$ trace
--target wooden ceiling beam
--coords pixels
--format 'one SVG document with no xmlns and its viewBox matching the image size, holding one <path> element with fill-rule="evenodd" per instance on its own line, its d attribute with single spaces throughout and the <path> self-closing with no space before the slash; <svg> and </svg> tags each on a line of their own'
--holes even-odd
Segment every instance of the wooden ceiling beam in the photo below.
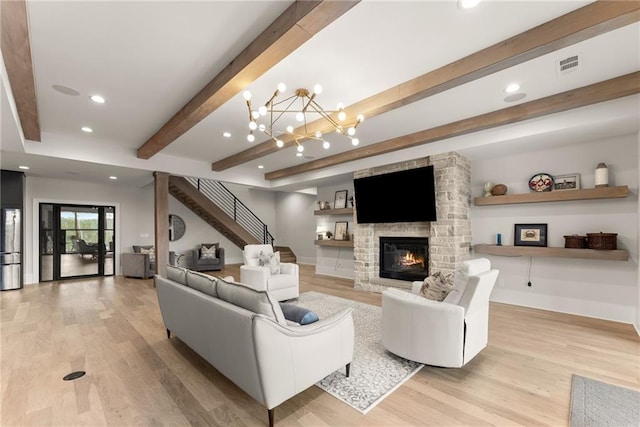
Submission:
<svg viewBox="0 0 640 427">
<path fill-rule="evenodd" d="M 184 106 L 148 140 L 137 151 L 137 158 L 148 159 L 159 152 L 218 108 L 328 25 L 337 19 L 357 4 L 360 0 L 339 1 L 327 0 L 313 1 L 297 0 L 232 61 L 192 99 Z"/>
<path fill-rule="evenodd" d="M 449 64 L 360 101 L 346 108 L 345 112 L 351 117 L 362 113 L 366 118 L 370 118 L 461 85 L 539 57 L 549 53 L 632 23 L 640 20 L 640 1 L 597 1 L 588 5 L 543 24 Z M 268 140 L 212 164 L 212 171 L 221 171 L 262 157 L 295 144 L 291 136 L 286 134 L 279 137 L 285 144 L 283 148 L 277 148 L 273 141 Z M 316 130 L 329 130 L 322 118 L 309 124 L 309 128 Z"/>
<path fill-rule="evenodd" d="M 1 0 L 0 5 L 0 48 L 15 102 L 24 137 L 28 140 L 41 142 L 41 135 L 35 87 L 34 74 L 31 53 L 28 20 L 25 0 Z"/>
<path fill-rule="evenodd" d="M 474 132 L 506 125 L 568 110 L 582 107 L 640 93 L 640 72 L 635 72 L 620 77 L 503 109 L 469 118 L 380 142 L 292 167 L 270 172 L 265 174 L 265 179 L 272 180 L 283 178 L 332 166 L 430 143 Z"/>
</svg>

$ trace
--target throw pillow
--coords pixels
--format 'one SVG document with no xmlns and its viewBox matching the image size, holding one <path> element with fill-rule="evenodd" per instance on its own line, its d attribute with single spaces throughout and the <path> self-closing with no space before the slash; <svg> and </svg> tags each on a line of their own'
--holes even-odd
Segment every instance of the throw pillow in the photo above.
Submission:
<svg viewBox="0 0 640 427">
<path fill-rule="evenodd" d="M 424 296 L 425 298 L 437 301 L 443 301 L 448 294 L 453 288 L 453 273 L 451 273 L 444 275 L 440 272 L 435 272 L 434 274 L 429 276 L 425 279 L 420 291 L 420 295 Z"/>
<path fill-rule="evenodd" d="M 201 253 L 200 255 L 201 259 L 216 259 L 216 246 L 214 245 L 210 247 L 207 247 L 203 244 L 200 251 Z"/>
<path fill-rule="evenodd" d="M 140 248 L 140 253 L 147 254 L 149 254 L 149 259 L 150 263 L 154 263 L 155 261 L 155 252 L 154 247 L 152 247 L 148 249 L 144 248 Z"/>
<path fill-rule="evenodd" d="M 271 275 L 281 274 L 280 259 L 280 254 L 278 250 L 277 252 L 269 254 L 265 254 L 262 252 L 260 252 L 258 260 L 259 266 L 269 267 Z"/>
<path fill-rule="evenodd" d="M 279 302 L 280 306 L 283 312 L 285 319 L 295 322 L 302 325 L 313 323 L 319 320 L 317 314 L 305 308 L 298 306 L 294 304 Z"/>
</svg>

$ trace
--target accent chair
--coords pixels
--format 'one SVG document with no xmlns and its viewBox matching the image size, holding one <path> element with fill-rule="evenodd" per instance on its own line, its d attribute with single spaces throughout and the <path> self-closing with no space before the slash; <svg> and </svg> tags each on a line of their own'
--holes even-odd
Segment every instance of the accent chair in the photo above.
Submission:
<svg viewBox="0 0 640 427">
<path fill-rule="evenodd" d="M 488 344 L 489 298 L 499 273 L 497 269 L 491 269 L 490 261 L 484 257 L 463 262 L 462 268 L 455 273 L 453 290 L 441 301 L 431 300 L 419 295 L 423 281 L 412 282 L 412 293 L 395 288 L 388 288 L 382 292 L 382 344 L 390 352 L 407 359 L 434 366 L 460 368 L 476 356 Z"/>
<path fill-rule="evenodd" d="M 121 259 L 122 261 L 122 276 L 146 279 L 153 277 L 155 273 L 155 249 L 153 245 L 132 245 L 133 253 L 122 253 Z M 169 264 L 173 265 L 175 262 L 175 252 L 171 251 L 169 253 Z"/>
<path fill-rule="evenodd" d="M 240 268 L 240 282 L 248 285 L 257 290 L 266 290 L 279 301 L 297 298 L 299 294 L 299 266 L 294 263 L 286 263 L 280 262 L 280 256 L 279 252 L 274 252 L 272 245 L 264 244 L 251 244 L 245 246 L 243 252 L 244 264 Z"/>
</svg>

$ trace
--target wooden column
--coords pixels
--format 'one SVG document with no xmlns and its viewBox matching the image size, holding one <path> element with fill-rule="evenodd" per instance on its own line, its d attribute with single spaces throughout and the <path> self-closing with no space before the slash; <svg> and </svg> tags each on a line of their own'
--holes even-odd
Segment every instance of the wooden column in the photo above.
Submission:
<svg viewBox="0 0 640 427">
<path fill-rule="evenodd" d="M 154 189 L 155 223 L 155 240 L 156 274 L 166 277 L 166 266 L 169 261 L 169 226 L 168 219 L 169 211 L 168 206 L 169 184 L 169 174 L 164 172 L 156 172 L 154 174 Z"/>
</svg>

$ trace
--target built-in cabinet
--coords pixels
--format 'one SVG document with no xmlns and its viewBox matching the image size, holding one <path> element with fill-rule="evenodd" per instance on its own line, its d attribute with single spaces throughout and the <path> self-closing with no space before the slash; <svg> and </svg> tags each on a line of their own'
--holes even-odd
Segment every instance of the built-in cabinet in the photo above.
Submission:
<svg viewBox="0 0 640 427">
<path fill-rule="evenodd" d="M 477 206 L 504 205 L 509 204 L 552 202 L 599 199 L 622 198 L 629 196 L 628 186 L 617 186 L 615 187 L 603 187 L 587 189 L 543 192 L 485 197 L 476 197 L 473 203 Z M 479 244 L 474 246 L 474 251 L 479 254 L 504 256 L 559 257 L 626 261 L 629 257 L 628 251 L 623 249 L 613 250 L 601 250 L 552 247 L 534 247 L 501 245 Z"/>
</svg>

